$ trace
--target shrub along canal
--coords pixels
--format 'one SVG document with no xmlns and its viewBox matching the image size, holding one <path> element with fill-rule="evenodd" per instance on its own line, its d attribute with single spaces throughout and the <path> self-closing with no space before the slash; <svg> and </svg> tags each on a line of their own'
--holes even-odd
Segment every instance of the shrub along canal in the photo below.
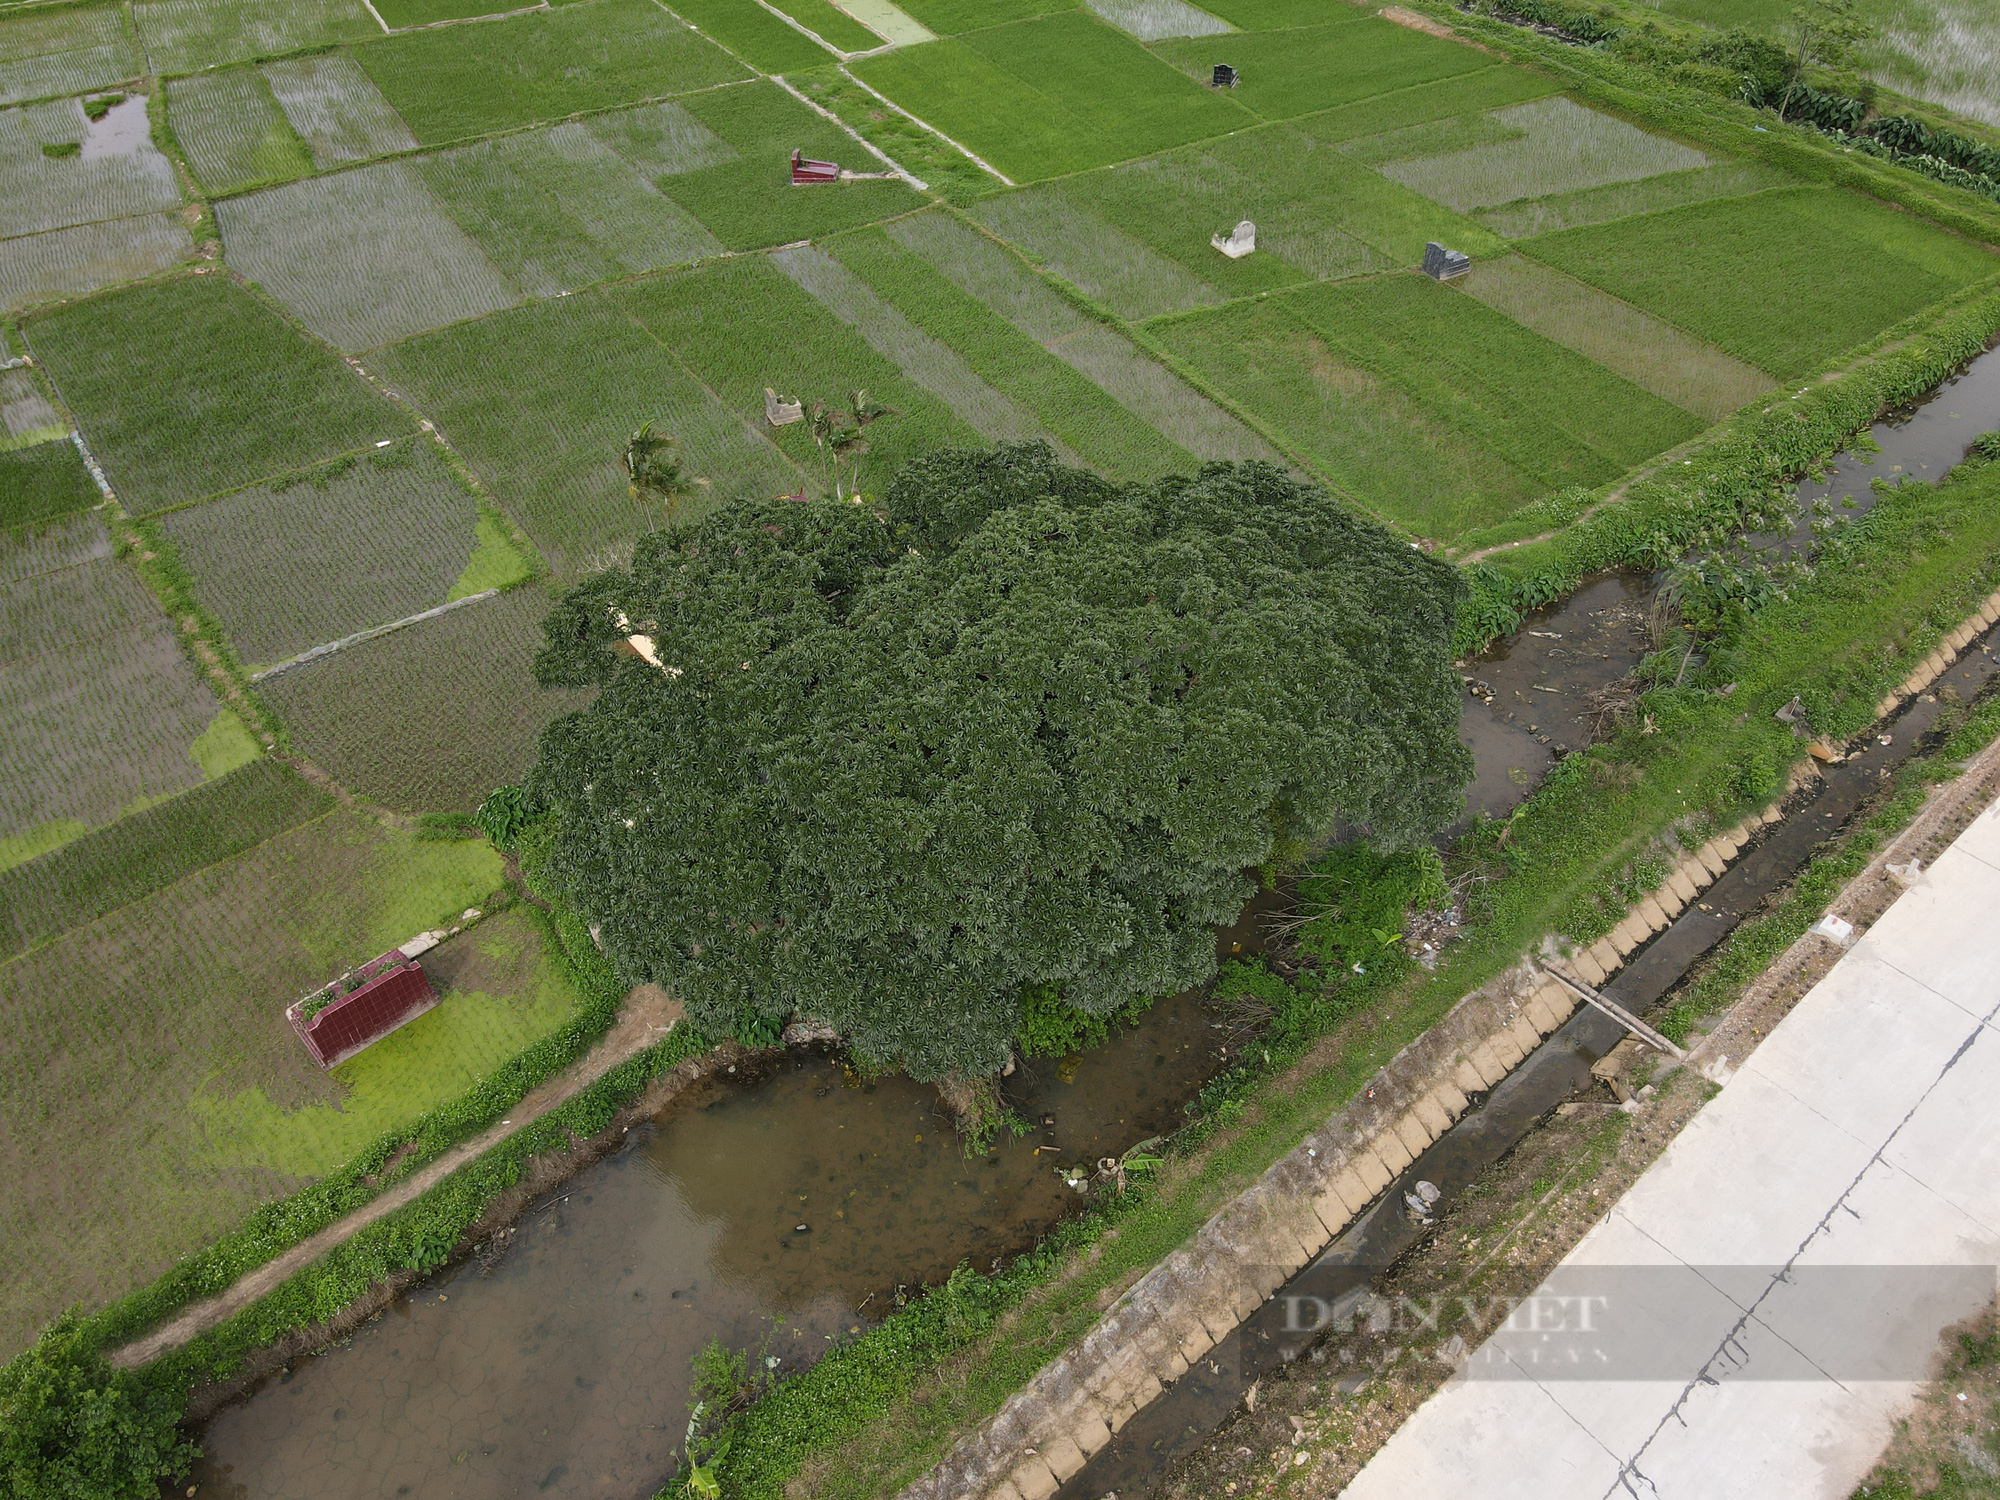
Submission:
<svg viewBox="0 0 2000 1500">
<path fill-rule="evenodd" d="M 1006 1094 L 1031 1129 L 968 1158 L 933 1089 L 897 1076 L 863 1080 L 828 1049 L 796 1048 L 698 1084 L 461 1263 L 422 1284 L 343 1342 L 293 1365 L 214 1417 L 203 1434 L 198 1494 L 239 1500 L 556 1496 L 649 1497 L 670 1474 L 686 1425 L 691 1357 L 716 1337 L 781 1373 L 800 1368 L 892 1306 L 904 1291 L 1024 1249 L 1081 1201 L 1061 1175 L 1176 1128 L 1188 1103 L 1241 1039 L 1197 991 L 1160 1002 L 1142 1022 L 1083 1055 L 1024 1063 Z M 1602 696 L 1659 642 L 1653 579 L 1613 574 L 1530 616 L 1516 634 L 1463 665 L 1468 691 L 1461 728 L 1478 762 L 1467 811 L 1504 815 L 1566 751 L 1589 745 Z M 2000 427 L 2000 352 L 1987 352 L 1918 406 L 1874 425 L 1875 454 L 1851 450 L 1799 496 L 1849 516 L 1867 507 L 1873 478 L 1934 478 L 1956 463 L 1978 434 Z M 1586 1011 L 1437 1148 L 1421 1169 L 1450 1188 L 1585 1079 L 1589 1059 L 1616 1038 Z M 1141 1486 L 1191 1433 L 1205 1430 L 1236 1401 L 1236 1382 L 1197 1380 L 1139 1420 L 1079 1481 Z M 1405 1227 L 1397 1217 L 1370 1215 L 1344 1245 L 1358 1272 L 1393 1256 Z M 1217 940 L 1220 957 L 1256 948 L 1261 900 Z M 1782 880 L 1804 855 L 1801 828 L 1758 882 Z M 1663 938 L 1676 977 L 1697 954 Z M 1629 1001 L 1652 1003 L 1672 982 L 1662 974 Z M 1853 797 L 1882 754 L 1855 766 Z"/>
</svg>

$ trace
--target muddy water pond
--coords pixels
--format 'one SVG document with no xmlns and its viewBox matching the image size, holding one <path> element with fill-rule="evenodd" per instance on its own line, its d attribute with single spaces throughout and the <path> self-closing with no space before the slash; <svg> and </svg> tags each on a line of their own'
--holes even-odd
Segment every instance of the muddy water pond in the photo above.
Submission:
<svg viewBox="0 0 2000 1500">
<path fill-rule="evenodd" d="M 302 1360 L 214 1419 L 200 1439 L 207 1455 L 194 1477 L 200 1496 L 264 1500 L 480 1500 L 529 1495 L 646 1498 L 670 1475 L 686 1423 L 690 1358 L 713 1337 L 795 1370 L 891 1309 L 901 1288 L 942 1280 L 962 1260 L 984 1267 L 1030 1244 L 1082 1201 L 1059 1170 L 1115 1154 L 1183 1122 L 1182 1106 L 1226 1060 L 1230 1035 L 1195 992 L 1160 1002 L 1141 1025 L 1080 1056 L 1027 1062 L 1009 1082 L 1009 1100 L 1034 1128 L 969 1159 L 932 1090 L 897 1076 L 864 1081 L 831 1052 L 802 1048 L 696 1085 L 659 1120 L 633 1127 L 622 1149 L 580 1172 L 473 1259 L 425 1283 L 339 1346 Z M 1221 935 L 1221 952 L 1255 941 L 1249 921 Z"/>
</svg>

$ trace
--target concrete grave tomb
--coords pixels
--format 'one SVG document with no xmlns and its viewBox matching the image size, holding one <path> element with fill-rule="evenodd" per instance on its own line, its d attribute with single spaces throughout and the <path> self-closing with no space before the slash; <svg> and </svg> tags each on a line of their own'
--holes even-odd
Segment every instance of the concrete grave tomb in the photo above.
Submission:
<svg viewBox="0 0 2000 1500">
<path fill-rule="evenodd" d="M 1228 235 L 1218 234 L 1212 236 L 1211 245 L 1230 259 L 1239 259 L 1253 252 L 1256 247 L 1256 228 L 1254 222 L 1247 220 L 1240 221 Z"/>
<path fill-rule="evenodd" d="M 1469 256 L 1464 252 L 1452 250 L 1435 241 L 1426 243 L 1422 266 L 1424 273 L 1439 281 L 1451 280 L 1464 274 L 1470 270 Z"/>
</svg>

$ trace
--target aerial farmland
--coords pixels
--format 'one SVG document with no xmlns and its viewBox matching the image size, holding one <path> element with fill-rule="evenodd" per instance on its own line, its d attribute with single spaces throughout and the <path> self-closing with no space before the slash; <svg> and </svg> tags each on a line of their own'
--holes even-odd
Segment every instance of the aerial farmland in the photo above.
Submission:
<svg viewBox="0 0 2000 1500">
<path fill-rule="evenodd" d="M 1780 102 L 1715 47 L 1784 63 L 1788 22 L 1737 6 L 1359 5 L 1337 0 L 566 0 L 492 12 L 489 0 L 28 0 L 0 6 L 0 1362 L 74 1308 L 88 1344 L 209 1417 L 267 1372 L 499 1235 L 566 1151 L 635 1121 L 675 1069 L 785 1068 L 777 1027 L 698 1032 L 669 993 L 633 986 L 512 812 L 549 726 L 590 708 L 599 688 L 536 673 L 547 621 L 571 590 L 647 555 L 647 537 L 783 497 L 873 504 L 898 473 L 935 451 L 1024 444 L 1133 494 L 1217 464 L 1265 464 L 1468 580 L 1445 658 L 1481 698 L 1477 653 L 1612 569 L 1641 577 L 1744 532 L 1881 414 L 1919 401 L 2000 330 L 2000 92 L 1939 18 L 1878 26 L 1850 57 L 1827 43 Z M 675 1349 L 666 1435 L 606 1457 L 500 1465 L 469 1489 L 428 1468 L 395 1493 L 649 1495 L 704 1468 L 687 1415 L 689 1340 Z M 1466 990 L 1545 928 L 1573 934 L 1646 887 L 1650 846 L 1557 810 L 1574 868 L 1497 915 Z M 1596 700 L 1597 724 L 1688 739 L 1686 787 L 1604 772 L 1592 798 L 1633 799 L 1632 828 L 1774 795 L 1782 776 L 1670 714 Z M 1829 659 L 1891 669 L 1991 566 L 1992 504 L 1908 545 L 1948 547 L 1903 614 L 1855 606 Z M 1040 1198 L 1011 1239 L 911 1258 L 886 1239 L 854 1285 L 885 1300 L 825 1324 L 831 1349 L 953 1272 L 1065 1233 L 1076 1195 L 1029 1159 Z M 1437 836 L 1450 874 L 1533 848 L 1542 775 L 1594 741 L 1521 713 L 1524 744 L 1496 773 L 1518 844 L 1484 814 Z M 330 1068 L 301 1040 L 316 1010 L 369 983 L 384 954 L 423 967 L 427 1006 Z M 138 1354 L 142 1340 L 435 1165 L 438 1174 L 243 1299 Z M 1685 588 L 1641 655 L 1691 643 L 1649 682 L 1693 688 L 1716 622 Z M 890 1494 L 942 1451 L 945 1430 L 912 1423 L 909 1451 L 860 1459 L 847 1494 Z M 239 1495 L 360 1496 L 355 1473 L 280 1477 L 241 1455 L 278 1438 L 230 1448 Z M 850 1426 L 711 1494 L 762 1494 L 852 1456 Z M 1226 1063 L 1220 1054 L 1144 1107 L 1179 1112 Z M 673 482 L 649 485 L 635 457 L 654 433 L 671 440 Z M 965 1401 L 987 1411 L 1056 1345 Z M 623 621 L 621 650 L 652 670 L 652 636 Z M 1245 1146 L 1260 1172 L 1293 1138 Z M 1144 1241 L 1163 1256 L 1201 1215 Z M 1429 944 L 1399 974 L 1430 985 Z"/>
</svg>

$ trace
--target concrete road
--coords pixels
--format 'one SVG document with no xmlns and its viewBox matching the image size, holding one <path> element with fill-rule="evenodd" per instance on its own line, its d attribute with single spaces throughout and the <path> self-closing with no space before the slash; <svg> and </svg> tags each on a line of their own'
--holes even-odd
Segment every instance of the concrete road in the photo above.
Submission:
<svg viewBox="0 0 2000 1500">
<path fill-rule="evenodd" d="M 1845 1500 L 1873 1464 L 1922 1378 L 1942 1331 L 1993 1298 L 2000 1236 L 2000 806 L 1989 808 L 1809 993 L 1544 1285 L 1536 1314 L 1497 1334 L 1397 1432 L 1343 1494 L 1346 1500 L 1560 1500 L 1633 1495 L 1672 1500 L 1786 1497 Z"/>
</svg>

